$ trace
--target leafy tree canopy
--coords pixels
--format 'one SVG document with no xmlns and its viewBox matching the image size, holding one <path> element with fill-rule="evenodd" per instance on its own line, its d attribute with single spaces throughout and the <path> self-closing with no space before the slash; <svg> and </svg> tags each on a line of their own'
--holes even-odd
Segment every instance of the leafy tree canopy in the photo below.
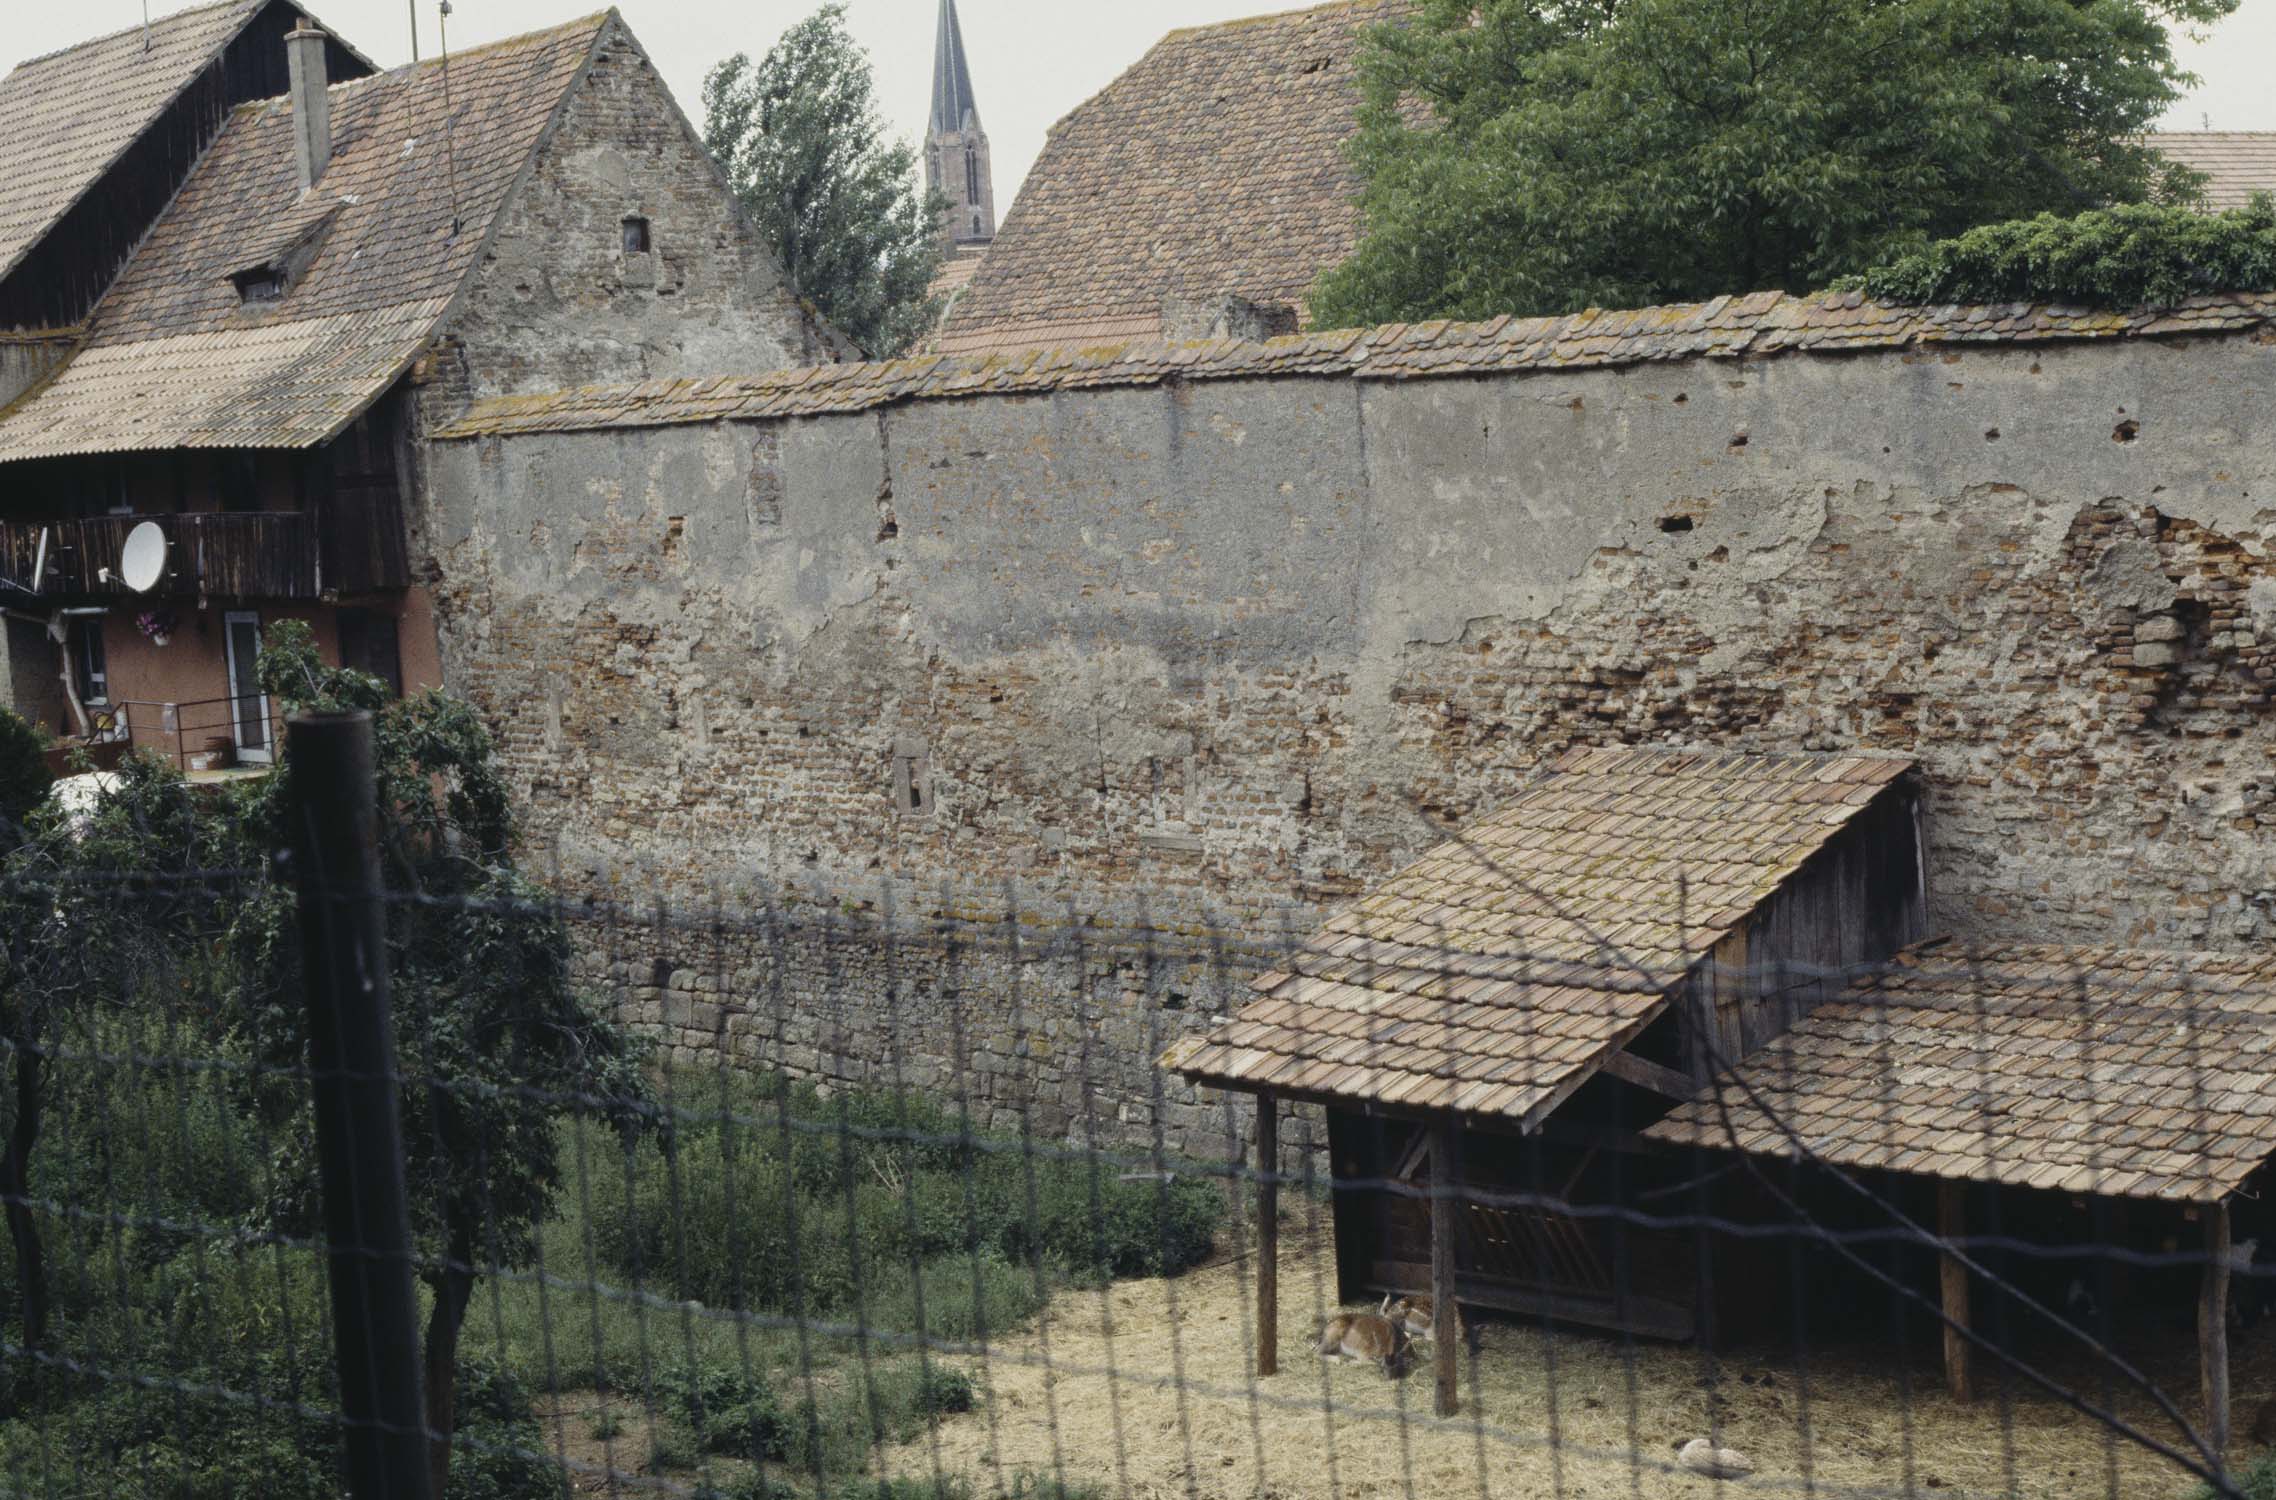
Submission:
<svg viewBox="0 0 2276 1500">
<path fill-rule="evenodd" d="M 1820 287 L 1981 224 L 2153 199 L 2191 202 L 2203 184 L 2138 141 L 2189 78 L 2176 67 L 2166 28 L 2207 24 L 2233 11 L 2239 0 L 1427 0 L 1411 28 L 1380 28 L 1369 40 L 1354 158 L 1364 177 L 1365 236 L 1354 257 L 1322 278 L 1312 304 L 1321 327 L 1440 317 L 1473 318 L 1706 299 L 1723 293 Z"/>
<path fill-rule="evenodd" d="M 6 848 L 23 830 L 32 813 L 45 798 L 52 780 L 44 760 L 45 742 L 40 730 L 10 709 L 0 705 L 0 849 Z"/>
<path fill-rule="evenodd" d="M 873 359 L 904 353 L 929 329 L 938 311 L 928 289 L 941 261 L 937 227 L 944 204 L 921 187 L 913 148 L 889 141 L 875 105 L 871 64 L 845 28 L 843 3 L 829 3 L 790 29 L 758 65 L 740 53 L 712 68 L 704 83 L 705 143 L 727 170 L 739 198 L 773 242 L 794 290 Z"/>
<path fill-rule="evenodd" d="M 1984 225 L 1919 249 L 1842 283 L 1879 301 L 1895 303 L 2059 302 L 2114 307 L 2162 307 L 2208 292 L 2276 290 L 2276 199 L 2263 193 L 2247 209 L 2214 215 L 2168 206 L 2133 203 L 2064 218 L 2055 215 Z"/>
</svg>

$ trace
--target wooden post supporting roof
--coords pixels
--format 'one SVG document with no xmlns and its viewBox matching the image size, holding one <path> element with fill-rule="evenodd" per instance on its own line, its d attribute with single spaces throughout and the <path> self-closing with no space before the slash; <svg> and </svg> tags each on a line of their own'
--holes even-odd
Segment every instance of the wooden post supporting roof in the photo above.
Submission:
<svg viewBox="0 0 2276 1500">
<path fill-rule="evenodd" d="M 1431 1128 L 1432 1141 L 1431 1208 L 1431 1293 L 1433 1300 L 1433 1350 L 1436 1379 L 1436 1411 L 1440 1417 L 1451 1417 L 1459 1412 L 1459 1344 L 1456 1283 L 1457 1172 L 1454 1125 L 1436 1122 Z"/>
<path fill-rule="evenodd" d="M 1275 1094 L 1259 1093 L 1256 1141 L 1258 1238 L 1257 1245 L 1257 1375 L 1266 1377 L 1277 1373 L 1277 1343 L 1278 1103 Z"/>
<path fill-rule="evenodd" d="M 2203 1208 L 2206 1256 L 2198 1312 L 2201 1384 L 2204 1408 L 2204 1438 L 2217 1463 L 2225 1469 L 2229 1435 L 2229 1366 L 2227 1340 L 2227 1310 L 2231 1256 L 2229 1208 L 2225 1202 Z"/>
<path fill-rule="evenodd" d="M 1943 1331 L 1943 1349 L 1948 1388 L 1955 1401 L 1972 1402 L 1971 1346 L 1964 1334 L 1970 1327 L 1970 1290 L 1967 1269 L 1949 1248 L 1940 1257 L 1942 1306 L 1947 1323 Z M 1937 1186 L 1939 1234 L 1948 1247 L 1965 1237 L 1965 1183 L 1942 1179 Z"/>
</svg>

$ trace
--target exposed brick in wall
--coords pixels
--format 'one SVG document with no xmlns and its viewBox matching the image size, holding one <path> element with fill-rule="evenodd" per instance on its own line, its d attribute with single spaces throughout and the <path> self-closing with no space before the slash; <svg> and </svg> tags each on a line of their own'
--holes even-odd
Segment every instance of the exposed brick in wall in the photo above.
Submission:
<svg viewBox="0 0 2276 1500">
<path fill-rule="evenodd" d="M 806 916 L 851 908 L 993 920 L 1007 900 L 1205 948 L 1215 920 L 1236 933 L 1223 972 L 1239 980 L 1278 937 L 1425 848 L 1575 742 L 1907 750 L 1924 760 L 1933 927 L 1958 934 L 2224 947 L 2272 939 L 2276 541 L 2276 346 L 2236 336 L 2147 344 L 1812 357 L 1372 386 L 1300 378 L 938 402 L 846 416 L 440 444 L 434 517 L 450 674 L 498 726 L 528 807 L 530 835 L 571 891 L 698 904 L 739 886 L 777 891 Z M 1222 1107 L 1152 1075 L 1154 1044 L 1222 1003 L 1108 1014 L 1091 993 L 1214 995 L 1210 983 L 965 956 L 959 977 L 884 985 L 882 948 L 847 939 L 858 960 L 792 948 L 689 969 L 685 1003 L 616 954 L 624 1000 L 676 1047 L 762 1055 L 838 1077 L 903 1064 L 969 1081 L 987 1112 L 1034 1103 L 1040 1119 L 1081 1118 L 1081 1079 L 960 1062 L 950 1033 L 1010 1039 L 1014 1003 L 1098 1039 L 1089 1082 L 1128 1139 L 1191 1150 L 1223 1140 Z M 782 1035 L 747 1042 L 698 1003 L 787 1015 Z M 896 765 L 920 747 L 933 795 L 915 815 L 896 801 Z M 925 1017 L 896 1051 L 879 996 Z"/>
</svg>

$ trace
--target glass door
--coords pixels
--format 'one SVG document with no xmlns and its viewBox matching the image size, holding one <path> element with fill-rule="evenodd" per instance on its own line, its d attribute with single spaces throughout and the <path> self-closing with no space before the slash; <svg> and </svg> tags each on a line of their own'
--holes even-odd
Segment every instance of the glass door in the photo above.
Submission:
<svg viewBox="0 0 2276 1500">
<path fill-rule="evenodd" d="M 225 635 L 231 716 L 238 761 L 247 764 L 270 764 L 273 759 L 269 705 L 257 682 L 256 665 L 260 647 L 259 616 L 252 612 L 230 612 L 225 615 Z"/>
</svg>

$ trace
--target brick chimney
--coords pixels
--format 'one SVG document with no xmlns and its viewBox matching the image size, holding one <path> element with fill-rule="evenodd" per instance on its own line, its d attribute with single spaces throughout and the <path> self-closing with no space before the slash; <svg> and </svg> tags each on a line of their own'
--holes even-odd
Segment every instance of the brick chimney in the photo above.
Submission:
<svg viewBox="0 0 2276 1500">
<path fill-rule="evenodd" d="M 286 37 L 295 152 L 301 189 L 304 193 L 315 186 L 325 173 L 332 150 L 326 60 L 327 35 L 304 18 Z"/>
</svg>

